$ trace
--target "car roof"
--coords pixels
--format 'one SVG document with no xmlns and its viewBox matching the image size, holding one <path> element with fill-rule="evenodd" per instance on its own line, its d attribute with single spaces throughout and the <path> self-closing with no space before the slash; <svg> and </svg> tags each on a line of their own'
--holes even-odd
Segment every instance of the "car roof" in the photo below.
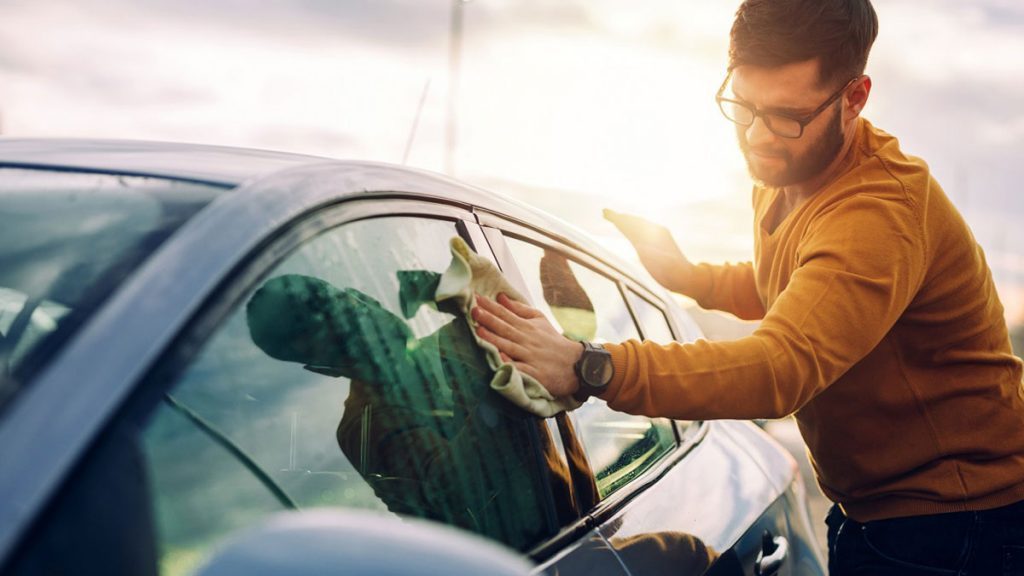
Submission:
<svg viewBox="0 0 1024 576">
<path fill-rule="evenodd" d="M 261 150 L 196 144 L 146 141 L 90 139 L 0 138 L 0 165 L 25 167 L 104 172 L 191 180 L 228 187 L 235 187 L 246 181 L 292 167 L 328 161 L 322 157 Z"/>
<path fill-rule="evenodd" d="M 177 179 L 232 188 L 292 169 L 324 163 L 366 181 L 362 191 L 385 191 L 387 186 L 399 186 L 402 191 L 469 206 L 477 206 L 515 216 L 529 216 L 525 219 L 550 218 L 549 214 L 508 198 L 429 171 L 381 162 L 335 159 L 317 156 L 237 147 L 170 142 L 101 139 L 35 138 L 0 138 L 0 167 L 13 167 L 106 173 Z M 353 190 L 338 190 L 341 196 L 354 196 Z M 559 221 L 556 227 L 566 225 Z"/>
</svg>

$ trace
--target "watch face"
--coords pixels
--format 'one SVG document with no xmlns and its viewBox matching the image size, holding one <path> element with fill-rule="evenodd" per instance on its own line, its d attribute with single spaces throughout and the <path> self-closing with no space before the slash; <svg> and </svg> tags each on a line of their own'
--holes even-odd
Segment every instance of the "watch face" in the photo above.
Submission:
<svg viewBox="0 0 1024 576">
<path fill-rule="evenodd" d="M 610 356 L 606 354 L 595 354 L 585 354 L 581 368 L 582 375 L 586 383 L 593 386 L 605 386 L 610 382 L 612 375 L 612 366 Z"/>
</svg>

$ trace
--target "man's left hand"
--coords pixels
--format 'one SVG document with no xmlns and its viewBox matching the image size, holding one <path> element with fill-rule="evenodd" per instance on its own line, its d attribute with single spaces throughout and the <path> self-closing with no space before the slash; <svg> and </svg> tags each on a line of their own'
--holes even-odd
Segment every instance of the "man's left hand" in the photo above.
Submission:
<svg viewBox="0 0 1024 576">
<path fill-rule="evenodd" d="M 496 302 L 478 295 L 472 314 L 477 324 L 476 333 L 482 339 L 492 344 L 499 350 L 502 360 L 511 363 L 522 372 L 535 378 L 555 397 L 569 396 L 576 392 L 579 386 L 574 370 L 574 365 L 580 357 L 583 349 L 581 344 L 567 338 L 557 331 L 540 311 L 527 305 L 513 300 L 504 294 L 499 294 Z"/>
</svg>

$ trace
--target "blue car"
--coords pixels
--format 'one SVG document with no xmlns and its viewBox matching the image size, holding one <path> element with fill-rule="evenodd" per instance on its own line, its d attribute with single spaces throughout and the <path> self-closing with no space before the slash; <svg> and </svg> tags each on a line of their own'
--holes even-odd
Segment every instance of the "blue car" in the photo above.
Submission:
<svg viewBox="0 0 1024 576">
<path fill-rule="evenodd" d="M 139 142 L 6 139 L 0 146 L 0 569 L 13 576 L 44 574 L 167 575 L 240 573 L 239 566 L 286 562 L 267 573 L 302 573 L 303 562 L 337 567 L 337 573 L 480 573 L 478 562 L 437 564 L 445 549 L 480 550 L 529 573 L 559 575 L 824 575 L 795 461 L 754 424 L 733 421 L 693 422 L 619 414 L 594 398 L 575 410 L 543 419 L 520 409 L 490 388 L 493 373 L 461 310 L 433 297 L 458 244 L 468 246 L 571 337 L 614 342 L 630 339 L 691 341 L 703 337 L 693 319 L 660 287 L 570 225 L 506 197 L 407 167 L 220 147 Z M 327 533 L 327 547 L 304 546 L 302 514 L 359 519 Z M 343 569 L 348 556 L 359 556 L 364 572 Z"/>
</svg>

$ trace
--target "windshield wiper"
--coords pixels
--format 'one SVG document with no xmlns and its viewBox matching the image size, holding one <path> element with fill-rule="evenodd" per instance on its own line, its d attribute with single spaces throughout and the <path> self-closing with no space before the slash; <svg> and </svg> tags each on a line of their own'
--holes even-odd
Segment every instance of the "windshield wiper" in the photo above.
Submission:
<svg viewBox="0 0 1024 576">
<path fill-rule="evenodd" d="M 213 424 L 208 422 L 190 408 L 181 403 L 169 394 L 165 393 L 164 397 L 166 402 L 174 409 L 187 418 L 216 443 L 225 449 L 238 459 L 245 468 L 249 471 L 272 493 L 282 506 L 289 509 L 298 509 L 297 505 L 288 495 L 273 479 L 269 474 L 265 471 L 240 447 L 224 434 L 218 430 Z"/>
</svg>

